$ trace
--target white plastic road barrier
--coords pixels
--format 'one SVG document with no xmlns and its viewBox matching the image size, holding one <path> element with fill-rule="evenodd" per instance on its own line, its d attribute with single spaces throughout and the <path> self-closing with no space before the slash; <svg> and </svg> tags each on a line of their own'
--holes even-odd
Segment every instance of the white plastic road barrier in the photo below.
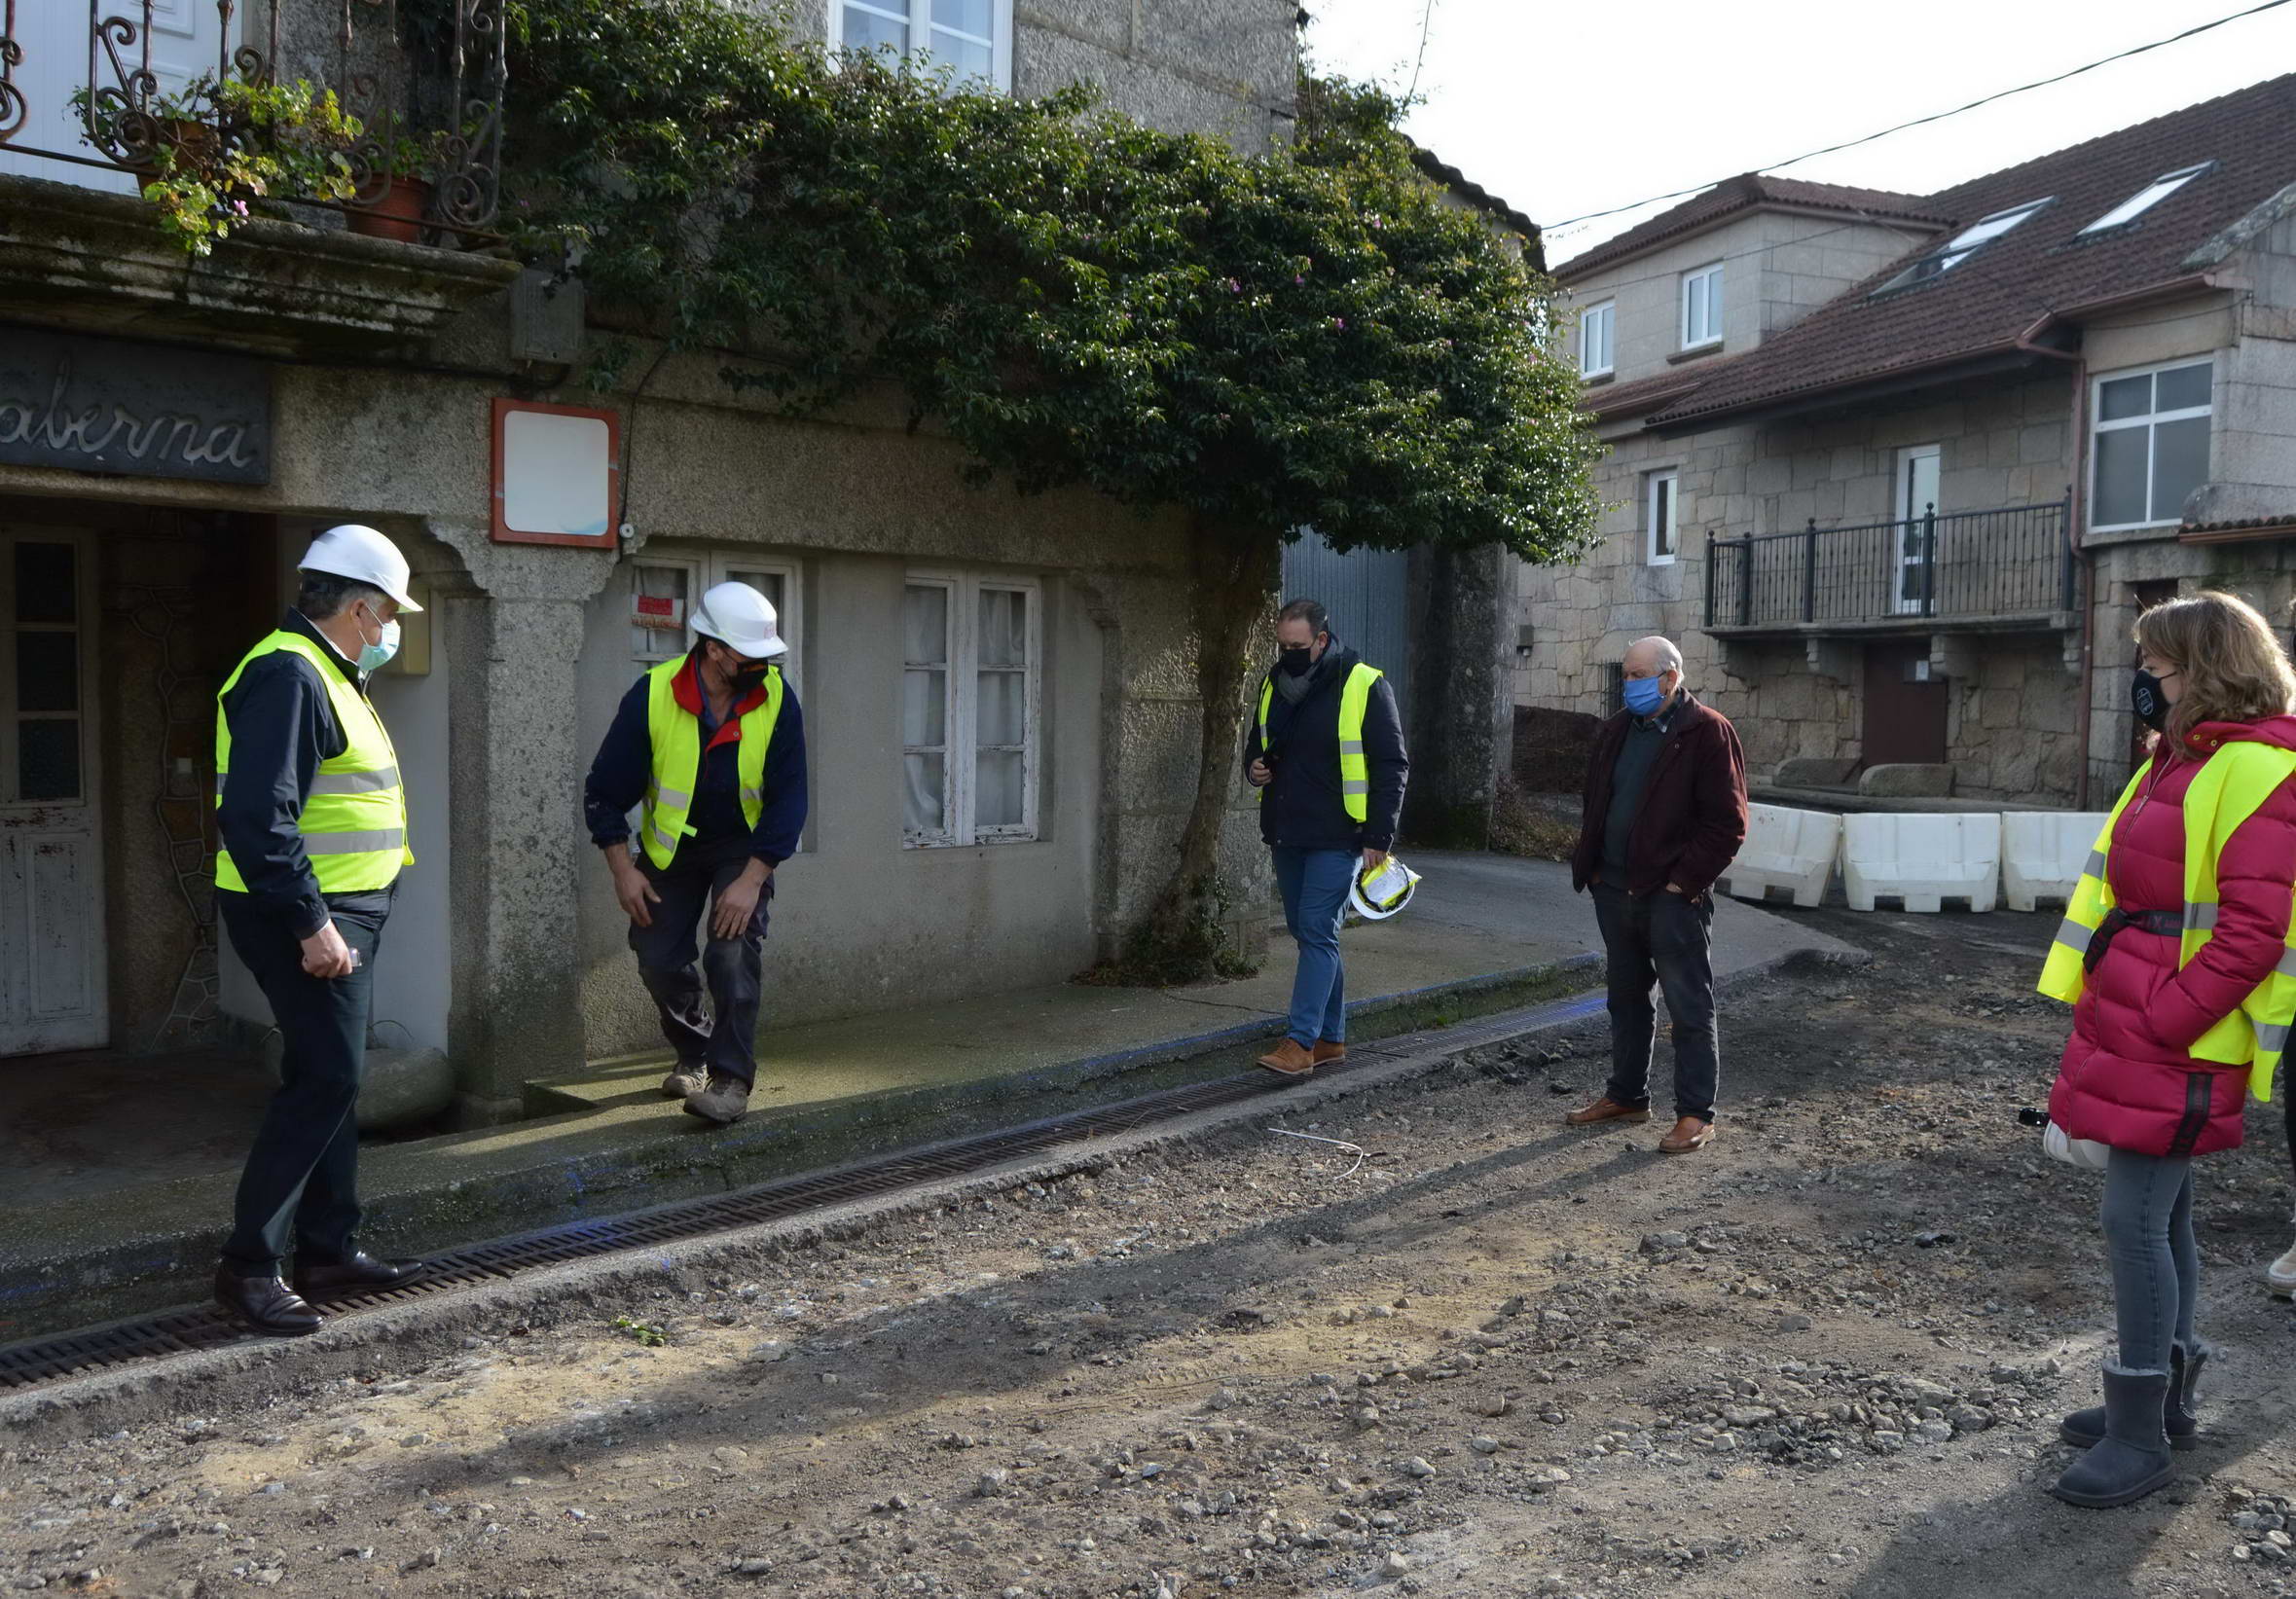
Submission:
<svg viewBox="0 0 2296 1599">
<path fill-rule="evenodd" d="M 1799 907 L 1813 908 L 1822 905 L 1840 850 L 1843 818 L 1839 815 L 1762 804 L 1749 805 L 1749 826 L 1744 845 L 1717 885 L 1720 892 L 1762 903 L 1781 894 Z"/>
<path fill-rule="evenodd" d="M 2005 903 L 2011 911 L 2032 912 L 2043 898 L 2068 903 L 2094 845 L 2107 818 L 2105 814 L 2038 812 L 2003 814 L 2002 822 L 2002 867 Z"/>
<path fill-rule="evenodd" d="M 2001 817 L 1997 814 L 1894 814 L 1846 817 L 1843 825 L 1843 874 L 1848 904 L 1853 910 L 1873 911 L 1877 897 L 1895 897 L 1908 912 L 1937 913 L 1947 898 L 1965 898 L 1971 912 L 1992 912 L 1998 899 L 2001 854 Z"/>
</svg>

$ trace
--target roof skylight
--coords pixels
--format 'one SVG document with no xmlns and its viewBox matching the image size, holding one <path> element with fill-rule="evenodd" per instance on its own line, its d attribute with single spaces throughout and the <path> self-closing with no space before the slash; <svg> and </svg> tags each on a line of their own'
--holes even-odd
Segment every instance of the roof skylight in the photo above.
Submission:
<svg viewBox="0 0 2296 1599">
<path fill-rule="evenodd" d="M 1882 291 L 1906 287 L 1940 276 L 1961 263 L 1991 240 L 2011 231 L 2032 215 L 2053 202 L 2055 197 L 2047 197 L 1982 218 L 1942 245 L 1920 257 L 1882 286 Z"/>
<path fill-rule="evenodd" d="M 2191 180 L 2208 170 L 2214 164 L 2209 161 L 2156 177 L 2149 185 L 2081 230 L 2082 236 L 2121 226 L 2132 221 Z"/>
</svg>

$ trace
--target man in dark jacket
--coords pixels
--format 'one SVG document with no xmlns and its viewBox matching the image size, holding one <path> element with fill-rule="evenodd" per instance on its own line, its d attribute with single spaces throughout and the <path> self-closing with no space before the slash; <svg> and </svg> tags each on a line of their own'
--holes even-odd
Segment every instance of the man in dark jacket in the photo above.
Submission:
<svg viewBox="0 0 2296 1599">
<path fill-rule="evenodd" d="M 1277 628 L 1280 660 L 1261 684 L 1244 756 L 1248 781 L 1260 791 L 1262 837 L 1271 849 L 1288 925 L 1299 951 L 1287 1037 L 1259 1064 L 1286 1076 L 1302 1076 L 1345 1057 L 1344 975 L 1337 938 L 1356 873 L 1383 865 L 1397 831 L 1408 772 L 1408 760 L 1393 691 L 1387 679 L 1330 635 L 1325 606 L 1302 599 L 1284 607 Z"/>
<path fill-rule="evenodd" d="M 1731 724 L 1686 692 L 1681 652 L 1666 638 L 1649 636 L 1628 647 L 1623 664 L 1626 709 L 1607 722 L 1590 762 L 1581 835 L 1573 862 L 1574 889 L 1591 890 L 1607 955 L 1614 1067 L 1604 1095 L 1566 1118 L 1571 1125 L 1649 1120 L 1649 1077 L 1655 1032 L 1654 982 L 1665 993 L 1674 1046 L 1676 1125 L 1658 1146 L 1663 1153 L 1690 1153 L 1711 1142 L 1719 1066 L 1711 956 L 1712 885 L 1730 866 L 1746 835 L 1747 801 L 1742 749 Z"/>
</svg>

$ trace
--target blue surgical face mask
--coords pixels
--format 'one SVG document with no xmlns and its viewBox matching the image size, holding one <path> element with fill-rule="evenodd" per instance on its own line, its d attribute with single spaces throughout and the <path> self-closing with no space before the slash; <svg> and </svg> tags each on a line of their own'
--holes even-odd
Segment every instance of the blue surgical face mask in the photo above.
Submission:
<svg viewBox="0 0 2296 1599">
<path fill-rule="evenodd" d="M 1623 697 L 1626 708 L 1638 716 L 1649 717 L 1660 708 L 1666 697 L 1661 677 L 1653 677 L 1626 679 L 1623 684 Z"/>
<path fill-rule="evenodd" d="M 400 647 L 401 632 L 398 622 L 394 621 L 379 623 L 381 638 L 375 643 L 363 644 L 356 663 L 357 669 L 362 674 L 370 674 L 379 671 L 394 657 Z"/>
</svg>

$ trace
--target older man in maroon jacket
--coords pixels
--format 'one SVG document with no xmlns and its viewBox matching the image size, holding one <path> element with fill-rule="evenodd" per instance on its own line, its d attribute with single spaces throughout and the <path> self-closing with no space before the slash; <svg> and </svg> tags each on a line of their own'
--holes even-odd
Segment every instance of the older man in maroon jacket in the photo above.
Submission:
<svg viewBox="0 0 2296 1599">
<path fill-rule="evenodd" d="M 1631 644 L 1622 663 L 1626 709 L 1607 722 L 1589 766 L 1582 832 L 1573 862 L 1574 889 L 1591 890 L 1606 949 L 1614 1063 L 1604 1095 L 1566 1118 L 1572 1126 L 1650 1119 L 1649 1076 L 1655 1034 L 1654 984 L 1664 992 L 1674 1046 L 1676 1125 L 1658 1146 L 1667 1154 L 1691 1153 L 1711 1142 L 1719 1069 L 1711 951 L 1712 885 L 1731 865 L 1747 832 L 1747 801 L 1742 749 L 1731 723 L 1686 692 L 1680 650 L 1666 638 L 1653 636 Z"/>
</svg>

